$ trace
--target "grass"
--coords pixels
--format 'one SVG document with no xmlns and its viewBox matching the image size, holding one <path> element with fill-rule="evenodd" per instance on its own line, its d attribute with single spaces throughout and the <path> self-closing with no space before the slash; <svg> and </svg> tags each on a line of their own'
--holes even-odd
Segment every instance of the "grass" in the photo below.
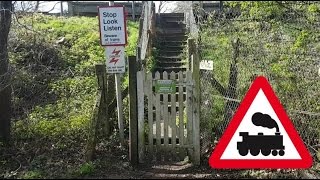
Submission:
<svg viewBox="0 0 320 180">
<path fill-rule="evenodd" d="M 0 147 L 0 152 L 11 154 L 21 163 L 22 168 L 15 174 L 10 174 L 10 177 L 21 178 L 81 177 L 94 173 L 95 165 L 91 163 L 84 163 L 84 152 L 90 120 L 92 115 L 97 89 L 97 81 L 94 66 L 99 63 L 105 63 L 104 48 L 100 46 L 98 19 L 94 17 L 59 17 L 34 14 L 33 15 L 20 17 L 19 21 L 29 27 L 32 31 L 21 27 L 13 22 L 9 42 L 9 58 L 14 70 L 13 78 L 14 100 L 14 123 L 12 124 L 13 146 L 9 148 Z M 138 23 L 129 21 L 127 25 L 128 29 L 128 44 L 126 48 L 126 55 L 134 55 L 138 36 Z M 0 167 L 0 177 L 7 177 L 5 173 L 16 168 L 11 157 L 3 156 L 4 160 Z M 123 86 L 127 87 L 127 74 L 123 79 Z M 59 44 L 55 42 L 64 38 L 63 42 Z M 67 169 L 71 169 L 70 173 Z"/>
</svg>

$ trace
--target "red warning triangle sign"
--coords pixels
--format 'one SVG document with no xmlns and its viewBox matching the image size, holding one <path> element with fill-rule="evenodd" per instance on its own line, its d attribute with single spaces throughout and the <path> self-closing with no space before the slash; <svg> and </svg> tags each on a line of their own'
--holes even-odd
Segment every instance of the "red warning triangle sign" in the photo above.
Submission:
<svg viewBox="0 0 320 180">
<path fill-rule="evenodd" d="M 209 163 L 212 168 L 221 169 L 241 169 L 288 168 L 310 168 L 312 165 L 312 158 L 285 111 L 266 78 L 260 76 L 255 79 L 225 131 L 214 150 L 209 159 Z"/>
</svg>

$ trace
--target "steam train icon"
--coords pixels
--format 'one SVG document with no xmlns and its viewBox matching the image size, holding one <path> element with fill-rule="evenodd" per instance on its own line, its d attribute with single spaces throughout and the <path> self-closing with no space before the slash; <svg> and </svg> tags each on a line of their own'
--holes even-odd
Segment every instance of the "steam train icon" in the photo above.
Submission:
<svg viewBox="0 0 320 180">
<path fill-rule="evenodd" d="M 255 112 L 257 113 L 254 113 L 251 119 L 252 119 L 252 123 L 256 126 L 261 126 L 265 128 L 276 128 L 276 130 L 275 135 L 265 135 L 261 132 L 260 132 L 256 135 L 251 135 L 250 136 L 248 132 L 239 132 L 239 135 L 242 136 L 242 142 L 237 142 L 237 147 L 238 151 L 241 156 L 245 156 L 249 153 L 249 151 L 252 156 L 257 156 L 261 151 L 261 154 L 265 156 L 269 156 L 271 154 L 274 156 L 278 156 L 276 155 L 283 156 L 285 153 L 285 147 L 283 144 L 283 137 L 279 131 L 279 127 L 275 120 L 271 118 L 268 114 L 264 114 L 259 112 Z"/>
</svg>

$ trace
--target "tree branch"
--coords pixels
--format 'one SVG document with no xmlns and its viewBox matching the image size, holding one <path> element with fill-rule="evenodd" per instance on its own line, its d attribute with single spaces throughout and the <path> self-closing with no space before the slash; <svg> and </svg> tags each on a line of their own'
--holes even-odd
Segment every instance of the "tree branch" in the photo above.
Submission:
<svg viewBox="0 0 320 180">
<path fill-rule="evenodd" d="M 109 114 L 113 113 L 115 109 L 117 106 L 117 100 L 115 97 L 110 104 L 108 106 L 108 114 Z M 121 92 L 122 100 L 126 97 L 127 97 L 128 93 L 128 87 L 127 87 Z"/>
<path fill-rule="evenodd" d="M 210 81 L 211 85 L 215 87 L 222 96 L 224 96 L 226 91 L 226 89 L 220 84 L 222 83 L 217 82 L 219 81 L 214 78 L 216 77 L 212 77 L 212 79 Z"/>
</svg>

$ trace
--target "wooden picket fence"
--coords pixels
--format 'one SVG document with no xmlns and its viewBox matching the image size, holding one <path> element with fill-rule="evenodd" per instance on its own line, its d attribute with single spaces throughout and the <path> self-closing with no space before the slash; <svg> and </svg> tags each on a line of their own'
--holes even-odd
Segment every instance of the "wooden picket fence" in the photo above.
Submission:
<svg viewBox="0 0 320 180">
<path fill-rule="evenodd" d="M 199 159 L 197 151 L 193 151 L 196 149 L 200 149 L 198 141 L 199 133 L 199 116 L 195 115 L 195 109 L 198 102 L 195 97 L 195 84 L 191 71 L 177 72 L 179 73 L 171 72 L 169 75 L 166 71 L 162 73 L 156 72 L 153 77 L 152 73 L 146 73 L 143 71 L 137 71 L 137 87 L 138 135 L 138 153 L 139 163 L 148 162 L 151 160 L 162 161 L 173 160 L 171 161 L 182 160 L 187 156 L 193 161 L 193 159 Z M 173 80 L 175 83 L 176 92 L 166 93 L 155 93 L 155 85 L 158 80 Z"/>
</svg>

